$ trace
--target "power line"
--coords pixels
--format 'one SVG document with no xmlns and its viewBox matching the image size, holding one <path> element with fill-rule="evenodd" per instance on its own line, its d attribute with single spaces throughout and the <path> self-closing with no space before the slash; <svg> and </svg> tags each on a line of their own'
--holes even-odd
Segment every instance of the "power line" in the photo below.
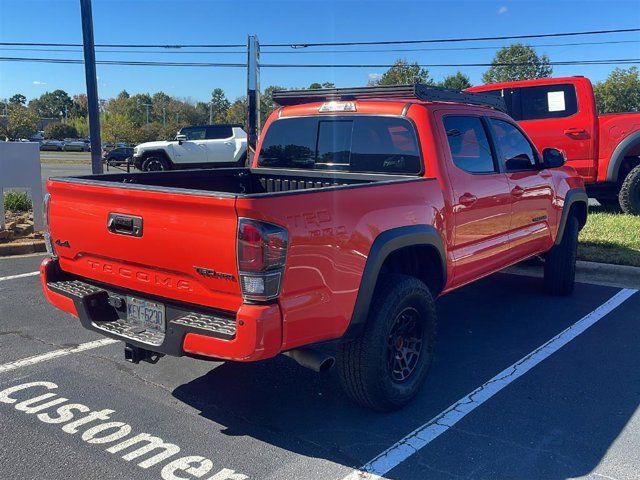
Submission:
<svg viewBox="0 0 640 480">
<path fill-rule="evenodd" d="M 478 37 L 450 38 L 411 40 L 373 41 L 331 42 L 299 43 L 266 43 L 260 46 L 265 47 L 280 47 L 305 48 L 319 46 L 344 46 L 367 45 L 388 45 L 465 42 L 478 41 L 527 39 L 538 38 L 548 38 L 576 36 L 639 32 L 640 28 L 628 28 L 626 29 L 618 29 L 572 32 L 502 36 Z M 171 49 L 194 48 L 226 48 L 245 47 L 245 44 L 96 44 L 95 47 L 102 48 L 156 48 Z M 23 42 L 0 42 L 0 46 L 50 47 L 81 47 L 83 44 L 65 43 Z"/>
<path fill-rule="evenodd" d="M 260 55 L 279 54 L 325 54 L 329 53 L 333 54 L 338 53 L 389 53 L 412 52 L 435 51 L 455 51 L 478 50 L 496 50 L 504 47 L 504 45 L 491 45 L 493 46 L 471 47 L 473 46 L 459 47 L 416 48 L 398 49 L 378 49 L 356 50 L 310 50 L 298 49 L 280 50 L 262 51 Z M 213 50 L 209 51 L 195 50 L 148 50 L 142 51 L 136 50 L 108 49 L 106 50 L 101 50 L 97 53 L 104 53 L 149 54 L 238 54 L 246 55 L 246 49 L 242 50 Z M 557 47 L 620 44 L 640 43 L 640 40 L 620 40 L 618 41 L 580 42 L 562 43 L 524 44 L 528 47 Z M 59 48 L 22 48 L 0 47 L 1 51 L 27 51 L 73 53 L 82 53 L 81 49 L 74 50 Z"/>
<path fill-rule="evenodd" d="M 621 29 L 556 33 L 507 36 L 474 37 L 415 40 L 374 41 L 340 42 L 297 43 L 262 44 L 263 47 L 280 47 L 303 48 L 319 46 L 342 46 L 365 45 L 384 45 L 407 44 L 442 43 L 475 41 L 508 40 L 539 38 L 547 38 L 573 36 L 636 32 L 640 31 L 640 28 L 630 28 L 628 29 Z"/>
<path fill-rule="evenodd" d="M 202 62 L 179 62 L 145 61 L 109 60 L 97 60 L 96 64 L 126 66 L 151 66 L 174 67 L 217 67 L 246 68 L 246 63 Z M 263 63 L 260 68 L 392 68 L 394 64 L 298 64 L 276 63 Z M 640 64 L 640 58 L 625 58 L 621 59 L 602 59 L 580 60 L 554 61 L 549 62 L 550 65 L 598 65 L 621 64 Z M 526 62 L 506 62 L 504 63 L 436 63 L 420 64 L 417 66 L 430 68 L 441 67 L 477 67 L 500 66 L 525 66 L 531 64 Z M 27 62 L 61 64 L 83 64 L 83 60 L 77 59 L 67 59 L 20 57 L 0 57 L 0 61 L 13 62 Z"/>
</svg>

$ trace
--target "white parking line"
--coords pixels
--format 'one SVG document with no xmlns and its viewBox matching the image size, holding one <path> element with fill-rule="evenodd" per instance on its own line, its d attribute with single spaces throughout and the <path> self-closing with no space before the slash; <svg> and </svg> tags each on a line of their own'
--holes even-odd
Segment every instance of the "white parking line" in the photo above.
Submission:
<svg viewBox="0 0 640 480">
<path fill-rule="evenodd" d="M 453 426 L 463 418 L 503 389 L 571 341 L 612 311 L 638 291 L 633 289 L 623 289 L 606 302 L 548 341 L 443 411 L 426 423 L 410 433 L 360 468 L 347 475 L 343 480 L 375 480 L 383 478 L 382 476 L 419 451 Z"/>
<path fill-rule="evenodd" d="M 0 374 L 9 371 L 47 361 L 57 358 L 84 351 L 97 348 L 119 342 L 118 340 L 106 338 L 81 344 L 77 346 L 53 351 L 0 365 Z"/>
<path fill-rule="evenodd" d="M 0 277 L 0 281 L 4 281 L 9 280 L 16 279 L 33 276 L 39 275 L 41 273 L 38 271 L 34 271 L 36 272 L 32 272 L 15 275 Z"/>
</svg>

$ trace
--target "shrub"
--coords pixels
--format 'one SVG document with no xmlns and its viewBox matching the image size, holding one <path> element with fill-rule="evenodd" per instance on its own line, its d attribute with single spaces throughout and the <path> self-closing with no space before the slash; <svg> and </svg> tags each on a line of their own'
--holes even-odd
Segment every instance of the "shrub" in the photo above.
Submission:
<svg viewBox="0 0 640 480">
<path fill-rule="evenodd" d="M 45 138 L 50 139 L 64 140 L 66 138 L 77 138 L 78 134 L 77 130 L 75 126 L 69 124 L 59 123 L 49 123 L 45 128 L 44 132 Z"/>
<path fill-rule="evenodd" d="M 11 191 L 5 194 L 4 200 L 4 204 L 5 210 L 10 210 L 16 212 L 26 212 L 32 209 L 32 204 L 31 200 L 27 194 L 23 192 Z"/>
</svg>

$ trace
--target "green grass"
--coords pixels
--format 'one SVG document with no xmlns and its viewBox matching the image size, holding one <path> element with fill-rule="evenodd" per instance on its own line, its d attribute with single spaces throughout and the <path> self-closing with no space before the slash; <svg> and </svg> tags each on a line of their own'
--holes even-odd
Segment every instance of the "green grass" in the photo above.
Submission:
<svg viewBox="0 0 640 480">
<path fill-rule="evenodd" d="M 10 191 L 4 194 L 4 206 L 5 210 L 9 210 L 15 212 L 25 212 L 30 211 L 32 207 L 32 203 L 29 197 L 25 192 Z"/>
<path fill-rule="evenodd" d="M 640 267 L 640 216 L 633 216 L 599 208 L 591 208 L 587 223 L 579 236 L 578 259 L 602 263 L 607 263 L 636 266 Z"/>
</svg>

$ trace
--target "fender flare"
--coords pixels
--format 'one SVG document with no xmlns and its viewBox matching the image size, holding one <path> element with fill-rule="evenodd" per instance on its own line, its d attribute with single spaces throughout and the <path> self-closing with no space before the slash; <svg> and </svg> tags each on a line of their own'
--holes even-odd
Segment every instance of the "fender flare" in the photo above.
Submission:
<svg viewBox="0 0 640 480">
<path fill-rule="evenodd" d="M 608 165 L 606 179 L 607 181 L 614 182 L 618 182 L 618 175 L 622 162 L 623 162 L 627 152 L 636 144 L 640 144 L 640 131 L 636 131 L 625 138 L 619 143 L 612 154 Z"/>
<path fill-rule="evenodd" d="M 554 244 L 557 245 L 561 243 L 569 214 L 573 205 L 580 203 L 584 203 L 586 213 L 588 209 L 588 197 L 586 193 L 583 189 L 570 189 L 567 193 L 565 197 L 563 208 L 558 227 L 558 232 Z M 580 219 L 581 224 L 580 227 L 582 228 L 586 222 L 586 214 L 584 220 Z"/>
<path fill-rule="evenodd" d="M 375 239 L 370 249 L 362 276 L 350 323 L 343 337 L 347 339 L 356 337 L 362 330 L 366 323 L 370 306 L 381 269 L 386 259 L 394 252 L 400 249 L 411 246 L 429 246 L 435 248 L 439 255 L 441 264 L 442 281 L 441 290 L 447 282 L 446 255 L 442 239 L 437 229 L 430 225 L 411 225 L 390 229 L 379 234 Z"/>
</svg>

